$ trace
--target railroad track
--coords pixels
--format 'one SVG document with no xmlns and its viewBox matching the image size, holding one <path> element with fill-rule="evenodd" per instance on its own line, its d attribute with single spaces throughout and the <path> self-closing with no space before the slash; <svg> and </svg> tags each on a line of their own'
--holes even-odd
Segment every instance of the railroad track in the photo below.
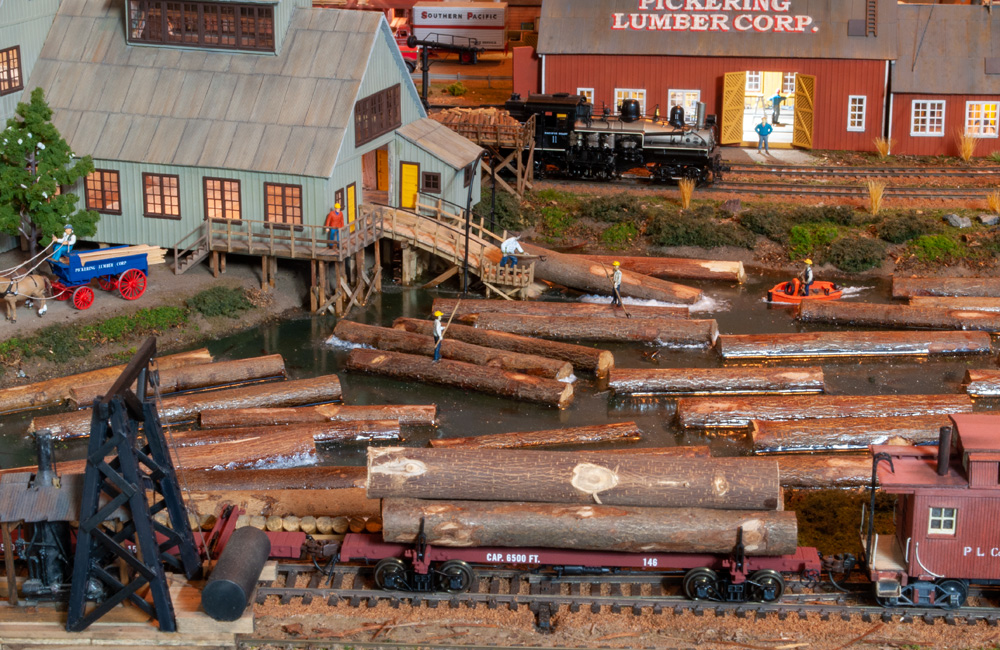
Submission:
<svg viewBox="0 0 1000 650">
<path fill-rule="evenodd" d="M 278 579 L 258 587 L 256 600 L 259 605 L 275 597 L 280 604 L 325 602 L 328 607 L 374 607 L 385 602 L 391 607 L 468 608 L 485 607 L 491 609 L 505 607 L 512 611 L 525 606 L 536 615 L 536 625 L 541 632 L 551 630 L 550 618 L 563 606 L 573 613 L 588 607 L 595 614 L 605 609 L 615 614 L 630 610 L 635 615 L 679 615 L 689 611 L 696 616 L 759 618 L 774 616 L 781 620 L 794 617 L 804 620 L 813 615 L 825 620 L 839 618 L 846 621 L 857 615 L 866 622 L 898 620 L 907 623 L 919 619 L 929 624 L 938 623 L 975 625 L 982 621 L 991 626 L 1000 626 L 1000 610 L 994 607 L 969 606 L 956 610 L 929 608 L 886 608 L 862 603 L 863 592 L 833 593 L 786 593 L 779 602 L 729 603 L 690 600 L 669 590 L 662 575 L 619 574 L 612 577 L 557 577 L 477 566 L 478 577 L 469 592 L 457 594 L 386 591 L 374 587 L 366 569 L 350 566 L 338 567 L 328 576 L 309 565 L 284 563 L 278 565 Z M 806 586 L 789 583 L 790 590 L 803 590 Z M 977 592 L 972 592 L 973 603 L 978 599 Z"/>
<path fill-rule="evenodd" d="M 836 197 L 867 197 L 868 191 L 865 186 L 843 185 L 807 185 L 795 183 L 741 183 L 721 181 L 707 187 L 703 191 L 748 194 L 795 194 L 801 196 Z M 942 187 L 923 187 L 889 186 L 884 189 L 883 196 L 887 198 L 926 199 L 984 199 L 989 189 Z"/>
<path fill-rule="evenodd" d="M 969 168 L 943 167 L 840 167 L 793 165 L 730 164 L 730 172 L 734 174 L 775 175 L 787 175 L 810 178 L 823 177 L 895 177 L 902 176 L 935 177 L 978 178 L 994 176 L 1000 176 L 1000 166 Z"/>
</svg>

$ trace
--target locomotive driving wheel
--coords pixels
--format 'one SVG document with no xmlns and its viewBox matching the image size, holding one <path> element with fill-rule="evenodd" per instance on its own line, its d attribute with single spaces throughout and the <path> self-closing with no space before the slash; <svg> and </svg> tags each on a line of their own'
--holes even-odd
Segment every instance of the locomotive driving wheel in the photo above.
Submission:
<svg viewBox="0 0 1000 650">
<path fill-rule="evenodd" d="M 438 571 L 438 586 L 440 590 L 449 593 L 455 594 L 467 592 L 470 588 L 475 577 L 473 569 L 465 562 L 461 560 L 449 560 L 444 562 Z"/>
<path fill-rule="evenodd" d="M 118 289 L 123 298 L 127 300 L 134 300 L 142 296 L 146 289 L 147 279 L 146 274 L 137 269 L 129 269 L 121 274 L 118 280 Z"/>
<path fill-rule="evenodd" d="M 74 307 L 80 310 L 86 310 L 93 304 L 94 298 L 94 292 L 89 286 L 80 286 L 75 289 L 72 294 L 72 300 Z"/>
<path fill-rule="evenodd" d="M 703 567 L 689 570 L 685 575 L 683 582 L 683 590 L 686 597 L 693 600 L 699 600 L 703 599 L 714 600 L 718 600 L 717 589 L 718 577 L 715 571 Z"/>
<path fill-rule="evenodd" d="M 384 558 L 377 563 L 374 572 L 374 580 L 377 587 L 384 590 L 397 590 L 405 585 L 405 576 L 406 570 L 403 561 L 397 558 Z"/>
<path fill-rule="evenodd" d="M 749 578 L 751 585 L 750 598 L 752 601 L 767 602 L 774 602 L 780 600 L 785 588 L 785 583 L 783 578 L 780 573 L 772 569 L 755 571 Z"/>
</svg>

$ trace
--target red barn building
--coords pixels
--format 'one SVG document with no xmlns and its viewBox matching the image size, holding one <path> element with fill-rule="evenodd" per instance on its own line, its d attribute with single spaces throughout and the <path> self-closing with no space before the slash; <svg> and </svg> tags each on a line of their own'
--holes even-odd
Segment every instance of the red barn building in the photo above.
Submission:
<svg viewBox="0 0 1000 650">
<path fill-rule="evenodd" d="M 591 97 L 598 113 L 604 105 L 613 111 L 624 98 L 638 99 L 646 115 L 665 114 L 675 103 L 684 106 L 689 121 L 694 121 L 698 102 L 718 117 L 722 144 L 756 144 L 755 125 L 764 119 L 775 124 L 771 144 L 811 148 L 873 151 L 875 137 L 893 137 L 896 153 L 953 154 L 957 151 L 952 127 L 967 128 L 990 140 L 982 142 L 976 155 L 985 155 L 994 149 L 1000 78 L 991 75 L 991 37 L 998 19 L 981 6 L 907 6 L 888 0 L 544 0 L 538 44 L 539 88 L 515 88 L 515 92 L 578 93 Z M 774 98 L 780 95 L 778 114 L 774 112 Z M 515 79 L 531 77 L 515 71 Z M 950 67 L 963 68 L 953 75 Z"/>
</svg>

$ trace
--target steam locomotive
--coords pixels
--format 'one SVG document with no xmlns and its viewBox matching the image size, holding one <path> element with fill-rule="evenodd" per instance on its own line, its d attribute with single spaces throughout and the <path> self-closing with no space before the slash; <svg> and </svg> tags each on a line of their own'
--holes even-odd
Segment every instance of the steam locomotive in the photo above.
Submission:
<svg viewBox="0 0 1000 650">
<path fill-rule="evenodd" d="M 620 106 L 618 115 L 612 115 L 606 107 L 600 117 L 593 116 L 593 107 L 583 95 L 557 94 L 532 94 L 526 100 L 515 94 L 505 104 L 506 109 L 517 121 L 526 122 L 535 115 L 534 157 L 535 175 L 541 177 L 553 172 L 575 178 L 606 180 L 618 178 L 624 172 L 640 168 L 645 169 L 654 181 L 667 182 L 688 178 L 702 184 L 720 180 L 724 167 L 717 149 L 714 115 L 704 116 L 703 104 L 699 105 L 697 124 L 693 128 L 679 123 L 670 124 L 660 120 L 657 111 L 652 120 L 643 118 L 638 100 L 626 98 Z"/>
</svg>

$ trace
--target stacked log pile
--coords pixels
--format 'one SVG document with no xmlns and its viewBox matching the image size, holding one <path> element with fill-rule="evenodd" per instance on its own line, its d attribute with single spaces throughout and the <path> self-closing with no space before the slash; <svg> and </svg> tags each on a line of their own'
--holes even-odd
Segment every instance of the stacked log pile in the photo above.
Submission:
<svg viewBox="0 0 1000 650">
<path fill-rule="evenodd" d="M 470 108 L 454 107 L 440 111 L 436 111 L 430 115 L 434 120 L 446 126 L 460 125 L 508 126 L 521 128 L 522 124 L 512 117 L 508 111 L 494 107 L 482 108 Z"/>
<path fill-rule="evenodd" d="M 735 547 L 739 530 L 748 555 L 790 553 L 797 545 L 797 527 L 794 513 L 783 511 L 777 463 L 763 459 L 723 459 L 613 455 L 486 449 L 443 449 L 369 448 L 367 490 L 368 498 L 382 498 L 383 539 L 390 542 L 414 542 L 421 532 L 428 543 L 447 546 L 558 547 L 591 550 L 712 553 L 729 552 Z"/>
</svg>

